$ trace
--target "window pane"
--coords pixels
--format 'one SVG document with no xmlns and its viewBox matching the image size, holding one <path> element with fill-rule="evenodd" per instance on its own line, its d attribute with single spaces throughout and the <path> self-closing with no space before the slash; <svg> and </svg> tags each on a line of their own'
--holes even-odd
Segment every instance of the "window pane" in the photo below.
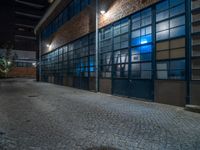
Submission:
<svg viewBox="0 0 200 150">
<path fill-rule="evenodd" d="M 156 47 L 157 51 L 164 50 L 168 50 L 169 48 L 169 41 L 163 41 L 165 42 L 160 42 L 156 44 Z"/>
<path fill-rule="evenodd" d="M 140 70 L 140 64 L 132 64 L 132 71 Z"/>
<path fill-rule="evenodd" d="M 141 71 L 141 78 L 144 79 L 151 79 L 152 73 L 151 75 L 151 71 Z"/>
<path fill-rule="evenodd" d="M 185 23 L 185 16 L 180 16 L 182 17 L 178 17 L 174 19 L 171 19 L 170 22 L 170 28 L 176 27 L 182 25 L 186 24 Z"/>
<path fill-rule="evenodd" d="M 168 0 L 164 0 L 166 1 L 160 3 L 156 5 L 156 10 L 157 12 L 165 10 L 169 8 L 169 4 Z"/>
<path fill-rule="evenodd" d="M 166 71 L 157 71 L 157 79 L 168 79 L 168 72 Z"/>
<path fill-rule="evenodd" d="M 140 61 L 140 55 L 133 55 L 132 58 L 132 62 L 136 62 Z"/>
<path fill-rule="evenodd" d="M 166 62 L 159 62 L 161 63 L 157 63 L 157 70 L 167 70 L 168 68 L 168 63 Z"/>
<path fill-rule="evenodd" d="M 170 9 L 170 17 L 171 17 L 181 14 L 185 12 L 185 5 L 183 4 L 174 8 Z M 175 1 L 176 1 L 177 0 L 175 0 Z"/>
<path fill-rule="evenodd" d="M 153 54 L 149 53 L 144 53 L 146 54 L 141 54 L 140 57 L 140 61 L 150 61 L 151 59 L 151 55 Z"/>
<path fill-rule="evenodd" d="M 147 36 L 142 36 L 141 39 L 141 44 L 146 44 L 152 42 L 152 36 L 150 35 L 145 35 Z"/>
<path fill-rule="evenodd" d="M 169 10 L 168 10 L 161 12 L 156 15 L 156 21 L 161 21 L 166 19 L 169 18 Z"/>
<path fill-rule="evenodd" d="M 136 30 L 132 32 L 132 38 L 135 38 L 140 36 L 140 30 Z"/>
<path fill-rule="evenodd" d="M 169 21 L 165 21 L 163 22 L 162 22 L 156 25 L 156 30 L 157 32 L 169 29 Z"/>
<path fill-rule="evenodd" d="M 152 63 L 141 63 L 141 70 L 151 70 L 152 68 Z"/>
<path fill-rule="evenodd" d="M 170 6 L 173 7 L 184 2 L 184 0 L 170 0 Z"/>
<path fill-rule="evenodd" d="M 158 40 L 162 40 L 170 38 L 169 37 L 169 30 L 167 30 L 166 31 L 158 32 L 156 35 L 156 39 Z"/>
<path fill-rule="evenodd" d="M 177 79 L 184 80 L 185 78 L 185 71 L 183 70 L 170 70 L 169 74 L 169 78 L 172 79 Z"/>
<path fill-rule="evenodd" d="M 141 48 L 141 53 L 151 53 L 152 51 L 152 45 L 147 45 L 139 47 Z"/>
<path fill-rule="evenodd" d="M 173 61 L 170 61 L 170 68 L 171 70 L 180 69 L 184 69 L 185 67 L 185 60 L 177 60 Z"/>
<path fill-rule="evenodd" d="M 185 26 L 180 26 L 182 27 L 177 27 L 170 30 L 170 37 L 172 38 L 173 37 L 177 37 L 185 35 Z"/>
</svg>

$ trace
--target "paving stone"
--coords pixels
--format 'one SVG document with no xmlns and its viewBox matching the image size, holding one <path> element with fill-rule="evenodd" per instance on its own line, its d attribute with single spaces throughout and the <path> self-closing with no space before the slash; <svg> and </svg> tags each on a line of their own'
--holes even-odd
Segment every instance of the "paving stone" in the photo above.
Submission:
<svg viewBox="0 0 200 150">
<path fill-rule="evenodd" d="M 12 83 L 8 80 L 0 81 L 0 150 L 194 150 L 200 150 L 200 114 L 187 111 L 182 108 L 173 106 L 144 102 L 131 99 L 90 92 L 46 83 L 38 83 L 28 79 L 12 79 Z"/>
</svg>

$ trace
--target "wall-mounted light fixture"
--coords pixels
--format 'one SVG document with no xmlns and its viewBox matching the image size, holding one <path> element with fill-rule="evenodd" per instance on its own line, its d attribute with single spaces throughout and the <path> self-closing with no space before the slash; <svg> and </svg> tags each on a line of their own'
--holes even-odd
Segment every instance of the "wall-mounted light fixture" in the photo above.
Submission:
<svg viewBox="0 0 200 150">
<path fill-rule="evenodd" d="M 36 67 L 36 63 L 34 61 L 32 64 L 33 67 Z"/>
<path fill-rule="evenodd" d="M 50 44 L 48 44 L 45 46 L 49 48 L 50 46 Z"/>
<path fill-rule="evenodd" d="M 102 10 L 100 11 L 101 15 L 103 15 L 107 12 L 104 10 Z"/>
</svg>

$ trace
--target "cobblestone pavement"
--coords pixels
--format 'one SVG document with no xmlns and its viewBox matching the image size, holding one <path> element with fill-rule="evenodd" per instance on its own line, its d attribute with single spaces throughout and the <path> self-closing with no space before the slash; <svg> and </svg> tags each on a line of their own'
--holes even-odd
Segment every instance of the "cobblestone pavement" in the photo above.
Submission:
<svg viewBox="0 0 200 150">
<path fill-rule="evenodd" d="M 185 111 L 183 108 L 153 103 L 139 101 L 131 99 L 89 92 L 61 86 L 45 83 L 38 83 L 29 79 L 11 79 L 0 81 L 0 150 L 200 150 L 200 114 Z"/>
</svg>

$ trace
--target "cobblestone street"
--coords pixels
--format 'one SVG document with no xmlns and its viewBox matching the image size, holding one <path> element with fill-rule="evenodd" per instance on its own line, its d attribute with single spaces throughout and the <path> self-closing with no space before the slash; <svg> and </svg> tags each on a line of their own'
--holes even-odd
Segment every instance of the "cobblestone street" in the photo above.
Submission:
<svg viewBox="0 0 200 150">
<path fill-rule="evenodd" d="M 0 150 L 105 150 L 192 150 L 200 150 L 200 114 L 186 111 L 183 108 L 179 107 L 139 101 L 131 99 L 90 92 L 46 83 L 38 83 L 29 79 L 10 79 L 0 81 Z"/>
</svg>

